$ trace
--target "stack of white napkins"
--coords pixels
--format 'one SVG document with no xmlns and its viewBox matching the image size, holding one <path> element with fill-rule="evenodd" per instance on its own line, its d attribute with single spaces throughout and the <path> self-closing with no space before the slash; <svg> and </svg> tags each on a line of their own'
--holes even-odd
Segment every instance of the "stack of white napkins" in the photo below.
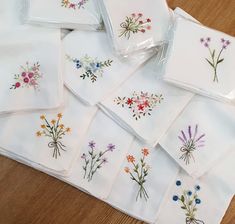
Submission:
<svg viewBox="0 0 235 224">
<path fill-rule="evenodd" d="M 108 44 L 109 40 L 105 32 L 74 31 L 69 34 L 67 30 L 60 32 L 58 28 L 100 29 L 101 18 L 96 1 L 86 0 L 55 0 L 45 1 L 29 0 L 27 5 L 20 1 L 12 0 L 3 0 L 0 9 L 0 75 L 1 79 L 0 88 L 0 153 L 15 160 L 33 167 L 70 184 L 102 200 L 121 211 L 146 222 L 161 224 L 172 223 L 201 224 L 216 224 L 220 222 L 235 191 L 234 157 L 235 107 L 200 96 L 164 82 L 163 78 L 180 86 L 227 101 L 233 101 L 234 79 L 231 72 L 234 49 L 232 39 L 226 35 L 219 41 L 224 45 L 218 56 L 216 50 L 211 52 L 212 62 L 206 57 L 205 51 L 221 33 L 201 26 L 196 20 L 180 9 L 176 9 L 174 32 L 170 34 L 174 41 L 169 44 L 166 58 L 167 62 L 163 63 L 168 30 L 173 16 L 164 0 L 141 0 L 135 3 L 129 0 L 120 3 L 113 0 L 103 0 L 98 3 L 116 53 L 135 57 L 119 58 Z M 24 16 L 28 5 L 28 21 L 33 24 L 56 26 L 58 29 L 47 29 L 31 25 L 23 25 L 20 16 Z M 218 59 L 213 79 L 209 75 L 215 62 L 216 55 Z M 190 31 L 188 38 L 182 46 L 182 35 Z M 157 54 L 151 58 L 150 50 L 157 49 Z M 198 50 L 197 43 L 203 48 Z"/>
<path fill-rule="evenodd" d="M 152 145 L 152 146 L 156 145 L 175 119 L 188 103 L 193 96 L 191 93 L 171 86 L 162 81 L 160 77 L 161 75 L 161 66 L 156 69 L 156 63 L 155 58 L 152 58 L 121 86 L 118 90 L 113 93 L 106 99 L 100 103 L 100 107 L 119 124 L 142 141 Z"/>
<path fill-rule="evenodd" d="M 113 0 L 99 0 L 100 7 L 105 25 L 115 51 L 119 54 L 126 56 L 126 55 L 130 55 L 134 52 L 138 52 L 146 50 L 150 48 L 158 46 L 164 43 L 166 39 L 166 34 L 170 26 L 172 17 L 169 9 L 165 0 L 141 0 L 137 1 L 127 0 L 121 2 Z"/>
<path fill-rule="evenodd" d="M 47 1 L 29 0 L 27 8 L 27 21 L 32 24 L 47 25 L 55 27 L 71 29 L 80 29 L 93 30 L 100 29 L 102 21 L 98 8 L 95 1 L 87 0 L 53 0 Z"/>
<path fill-rule="evenodd" d="M 8 116 L 0 116 L 0 140 L 2 153 L 7 156 L 15 159 L 49 173 L 63 175 L 68 175 L 73 163 L 78 157 L 82 142 L 91 121 L 96 112 L 96 107 L 87 107 L 80 103 L 73 94 L 66 90 L 65 95 L 66 103 L 64 108 L 60 108 L 55 110 L 26 113 L 19 113 Z"/>
<path fill-rule="evenodd" d="M 224 33 L 202 26 L 202 25 L 186 19 L 178 17 L 175 22 L 173 30 L 173 36 L 169 47 L 165 71 L 164 80 L 186 89 L 214 98 L 232 103 L 235 105 L 235 81 L 234 70 L 235 38 Z"/>
</svg>

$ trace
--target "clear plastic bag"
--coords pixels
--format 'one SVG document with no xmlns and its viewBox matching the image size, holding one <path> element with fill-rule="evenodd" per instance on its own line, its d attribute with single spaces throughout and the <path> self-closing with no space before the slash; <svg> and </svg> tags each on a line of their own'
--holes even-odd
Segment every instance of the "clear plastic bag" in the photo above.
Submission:
<svg viewBox="0 0 235 224">
<path fill-rule="evenodd" d="M 69 29 L 92 30 L 98 30 L 102 28 L 102 21 L 100 13 L 97 5 L 95 1 L 89 0 L 54 0 L 44 1 L 32 0 L 28 0 L 28 5 L 27 22 L 31 24 L 46 25 L 52 27 Z"/>
<path fill-rule="evenodd" d="M 152 0 L 140 1 L 134 2 L 130 0 L 121 1 L 111 0 L 98 0 L 99 6 L 106 29 L 114 49 L 117 54 L 126 57 L 134 54 L 132 53 L 140 53 L 150 49 L 154 47 L 159 46 L 158 47 L 167 42 L 167 34 L 171 25 L 172 21 L 171 13 L 169 9 L 165 0 Z"/>
<path fill-rule="evenodd" d="M 188 90 L 223 102 L 227 102 L 235 105 L 235 86 L 234 65 L 235 43 L 235 38 L 219 31 L 217 31 L 199 24 L 194 18 L 187 19 L 183 16 L 176 16 L 173 28 L 172 29 L 169 40 L 169 46 L 166 55 L 163 79 L 168 82 L 177 86 Z"/>
</svg>

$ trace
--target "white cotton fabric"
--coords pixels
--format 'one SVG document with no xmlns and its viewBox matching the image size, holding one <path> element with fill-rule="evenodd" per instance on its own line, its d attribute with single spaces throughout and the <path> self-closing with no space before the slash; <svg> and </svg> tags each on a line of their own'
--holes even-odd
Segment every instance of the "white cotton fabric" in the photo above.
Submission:
<svg viewBox="0 0 235 224">
<path fill-rule="evenodd" d="M 121 86 L 118 90 L 113 93 L 106 99 L 99 104 L 102 109 L 120 125 L 126 129 L 140 140 L 151 145 L 156 145 L 179 114 L 184 108 L 193 96 L 190 92 L 185 91 L 171 86 L 162 81 L 160 77 L 161 73 L 161 66 L 157 66 L 154 58 L 152 58 Z M 160 103 L 156 103 L 155 108 L 154 106 L 150 112 L 147 107 L 145 116 L 141 115 L 136 121 L 134 115 L 139 113 L 139 112 L 138 103 L 133 103 L 131 109 L 127 103 L 128 98 L 133 97 L 133 94 L 141 95 L 141 92 L 148 95 L 155 94 L 160 98 L 163 98 Z M 117 104 L 119 96 L 122 100 L 125 97 L 124 101 L 119 104 Z M 147 101 L 151 102 L 151 98 Z M 152 115 L 148 115 L 149 112 Z M 135 113 L 132 111 L 135 110 Z"/>
<path fill-rule="evenodd" d="M 114 181 L 121 167 L 121 165 L 130 146 L 133 141 L 133 137 L 124 130 L 114 123 L 113 121 L 100 111 L 99 111 L 93 121 L 83 142 L 82 147 L 77 160 L 72 169 L 70 176 L 62 180 L 99 198 L 99 199 L 103 199 L 107 197 L 111 190 Z M 85 171 L 83 168 L 85 165 L 84 154 L 86 154 L 86 158 L 87 160 L 91 158 L 89 152 L 92 149 L 88 146 L 91 142 L 95 142 L 93 156 L 103 152 L 108 149 L 108 145 L 112 144 L 114 147 L 113 149 L 105 153 L 101 158 L 99 162 L 100 164 L 102 161 L 102 159 L 106 159 L 107 161 L 101 165 L 103 167 L 97 169 L 90 181 L 88 181 L 90 167 L 91 163 L 88 164 L 88 171 L 84 177 Z"/>
<path fill-rule="evenodd" d="M 197 93 L 222 101 L 234 104 L 235 102 L 235 79 L 233 73 L 234 63 L 233 59 L 235 50 L 234 37 L 228 35 L 223 33 L 203 26 L 199 24 L 181 17 L 182 18 L 176 18 L 173 30 L 173 39 L 171 40 L 167 56 L 164 79 L 165 80 L 173 84 L 191 91 Z M 217 80 L 213 68 L 209 63 L 216 65 L 217 63 Z M 221 53 L 219 58 L 219 54 L 223 46 L 226 48 Z M 212 61 L 212 56 L 215 49 L 214 58 Z"/>
<path fill-rule="evenodd" d="M 63 102 L 63 85 L 62 76 L 60 30 L 51 30 L 28 28 L 22 28 L 24 29 L 11 30 L 0 33 L 0 74 L 1 78 L 0 89 L 0 114 L 5 113 L 30 110 L 49 109 L 59 107 Z M 39 68 L 34 67 L 38 62 Z"/>
<path fill-rule="evenodd" d="M 220 178 L 223 174 L 220 176 L 210 172 L 199 179 L 195 180 L 191 178 L 183 172 L 180 172 L 178 176 L 175 181 L 179 180 L 183 183 L 181 186 L 177 186 L 174 182 L 168 194 L 165 198 L 158 215 L 156 222 L 156 224 L 175 223 L 198 223 L 196 224 L 209 223 L 217 224 L 221 223 L 223 217 L 233 197 L 234 193 L 229 186 L 228 182 L 223 182 Z M 195 218 L 199 222 L 186 222 L 185 210 L 180 207 L 184 205 L 182 205 L 177 201 L 173 201 L 173 195 L 181 195 L 183 191 L 189 192 L 187 191 L 191 190 L 194 194 L 194 187 L 198 185 L 200 186 L 200 191 L 196 192 L 201 202 L 200 204 L 196 206 L 197 210 L 195 214 Z M 224 168 L 227 173 L 229 170 L 224 167 L 226 166 L 220 166 L 219 169 L 215 170 L 220 171 L 219 173 L 220 175 Z M 225 181 L 229 181 L 231 177 L 234 181 L 234 171 L 232 176 L 226 176 L 229 178 Z"/>
<path fill-rule="evenodd" d="M 188 174 L 196 178 L 201 176 L 212 167 L 230 151 L 235 144 L 234 134 L 235 132 L 235 107 L 198 96 L 195 96 L 176 120 L 169 129 L 165 136 L 160 140 L 160 144 Z M 193 151 L 187 157 L 187 149 L 192 149 Z M 190 147 L 190 142 L 192 143 L 191 148 Z M 189 159 L 187 163 L 187 158 Z"/>
<path fill-rule="evenodd" d="M 118 176 L 115 181 L 111 192 L 109 196 L 106 201 L 108 203 L 115 208 L 120 210 L 125 213 L 140 220 L 150 223 L 154 222 L 156 218 L 157 212 L 168 189 L 172 184 L 179 170 L 177 165 L 164 151 L 160 146 L 155 147 L 157 148 L 148 147 L 137 140 L 135 140 L 129 150 L 127 155 L 133 155 L 135 158 L 135 164 L 140 163 L 140 159 L 143 155 L 141 150 L 145 148 L 149 149 L 149 155 L 145 157 L 145 162 L 149 168 L 148 174 L 146 178 L 146 182 L 144 184 L 145 189 L 149 197 L 146 202 L 144 197 L 136 199 L 137 194 L 139 189 L 139 185 L 131 179 L 130 174 L 125 172 L 125 167 L 129 167 L 133 174 L 136 176 L 132 169 L 133 169 L 132 164 L 127 162 L 127 158 L 122 164 L 122 167 L 120 171 Z"/>
<path fill-rule="evenodd" d="M 166 41 L 166 35 L 168 31 L 171 24 L 171 16 L 170 11 L 165 0 L 145 0 L 135 1 L 127 0 L 122 2 L 113 0 L 103 0 L 99 2 L 104 22 L 115 51 L 123 56 L 130 55 L 134 52 L 139 52 L 150 48 L 155 47 L 160 45 Z M 143 22 L 143 26 L 139 30 L 137 33 L 131 33 L 129 39 L 124 35 L 120 36 L 123 30 L 121 26 L 125 21 L 127 17 L 132 17 L 133 12 L 135 15 L 134 20 L 137 20 L 137 26 L 141 22 Z M 138 13 L 142 13 L 142 17 L 138 19 Z M 151 20 L 151 22 L 147 22 L 147 18 Z M 145 31 L 143 34 L 141 31 L 143 28 Z M 150 29 L 146 28 L 151 25 Z"/>
<path fill-rule="evenodd" d="M 102 32 L 94 32 L 92 33 L 84 31 L 74 31 L 67 36 L 63 41 L 63 45 L 65 57 L 65 83 L 68 88 L 84 102 L 90 105 L 94 105 L 98 103 L 120 86 L 127 78 L 131 76 L 134 72 L 148 57 L 148 54 L 140 58 L 129 60 L 120 59 L 114 55 L 109 45 L 107 44 L 108 40 L 106 33 Z M 92 76 L 86 77 L 81 76 L 90 70 L 96 78 L 92 81 Z M 103 67 L 97 67 L 97 63 L 106 63 L 107 61 L 108 65 Z M 77 65 L 78 61 L 81 67 Z"/>
<path fill-rule="evenodd" d="M 59 28 L 78 29 L 95 30 L 101 28 L 101 22 L 102 22 L 100 13 L 96 4 L 95 1 L 91 0 L 52 0 L 48 1 L 44 0 L 40 1 L 36 0 L 28 0 L 28 10 L 27 21 L 32 24 L 35 24 L 51 26 Z M 77 4 L 80 2 L 86 3 L 82 5 L 79 9 Z M 68 6 L 67 4 L 66 7 L 63 6 L 63 2 L 68 2 Z M 74 5 L 75 8 L 71 7 L 71 4 Z"/>
<path fill-rule="evenodd" d="M 97 107 L 86 107 L 72 94 L 66 90 L 66 102 L 65 107 L 57 110 L 14 114 L 10 116 L 0 116 L 0 142 L 1 142 L 0 146 L 5 156 L 10 157 L 49 173 L 65 176 L 69 174 L 71 166 L 78 156 L 82 141 L 88 129 L 90 123 L 97 110 Z M 39 131 L 42 131 L 41 125 L 46 123 L 39 117 L 44 114 L 49 123 L 53 119 L 57 120 L 58 113 L 62 113 L 61 123 L 67 128 L 68 126 L 72 131 L 65 134 L 60 141 L 64 146 L 65 151 L 60 150 L 61 156 L 53 157 L 53 148 L 48 145 L 52 140 L 51 138 L 44 136 L 39 137 L 35 134 Z"/>
</svg>

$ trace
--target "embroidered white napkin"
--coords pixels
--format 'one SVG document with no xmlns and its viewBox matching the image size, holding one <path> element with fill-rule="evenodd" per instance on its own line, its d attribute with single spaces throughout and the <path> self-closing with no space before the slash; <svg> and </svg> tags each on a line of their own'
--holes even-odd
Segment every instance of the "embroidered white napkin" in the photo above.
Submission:
<svg viewBox="0 0 235 224">
<path fill-rule="evenodd" d="M 106 97 L 124 82 L 129 76 L 133 74 L 136 69 L 147 59 L 147 55 L 143 55 L 142 58 L 127 60 L 122 60 L 115 56 L 107 43 L 108 41 L 106 33 L 102 32 L 73 31 L 63 41 L 63 45 L 65 53 L 65 85 L 78 96 L 84 102 L 91 105 L 95 105 Z"/>
<path fill-rule="evenodd" d="M 121 164 L 124 159 L 127 152 L 130 146 L 133 141 L 133 136 L 129 134 L 124 130 L 117 125 L 101 111 L 99 111 L 93 121 L 88 131 L 88 133 L 83 143 L 79 158 L 77 160 L 72 169 L 71 175 L 63 180 L 67 182 L 80 189 L 82 189 L 99 198 L 103 199 L 107 197 L 111 190 L 112 185 L 121 167 Z"/>
<path fill-rule="evenodd" d="M 168 30 L 171 23 L 171 15 L 165 0 L 141 0 L 137 1 L 127 0 L 124 1 L 106 0 L 99 1 L 103 19 L 108 33 L 111 39 L 114 48 L 117 53 L 125 56 L 137 51 L 141 51 L 155 46 L 160 45 L 166 41 L 166 34 Z"/>
<path fill-rule="evenodd" d="M 233 75 L 235 46 L 233 37 L 223 33 L 203 26 L 199 24 L 183 18 L 176 18 L 174 29 L 174 37 L 170 45 L 168 53 L 165 71 L 164 80 L 197 93 L 218 99 L 226 102 L 235 103 L 235 76 Z"/>
<path fill-rule="evenodd" d="M 78 156 L 82 141 L 86 133 L 92 118 L 96 112 L 96 107 L 86 107 L 73 95 L 67 91 L 65 108 L 61 108 L 57 110 L 14 114 L 10 116 L 0 116 L 0 142 L 1 142 L 0 146 L 8 156 L 17 158 L 31 164 L 50 173 L 55 173 L 59 175 L 67 175 L 73 163 Z"/>
<path fill-rule="evenodd" d="M 165 198 L 163 202 L 157 219 L 156 224 L 174 223 L 197 224 L 217 224 L 221 223 L 223 217 L 226 211 L 233 196 L 234 192 L 230 189 L 229 185 L 221 181 L 219 176 L 210 175 L 210 173 L 197 180 L 194 180 L 188 176 L 182 171 L 177 178 L 171 189 L 168 194 Z M 234 171 L 233 173 L 232 179 L 235 180 Z M 225 170 L 228 172 L 230 170 Z"/>
<path fill-rule="evenodd" d="M 27 19 L 29 23 L 35 24 L 46 25 L 63 28 L 76 29 L 82 29 L 93 30 L 100 29 L 102 20 L 98 8 L 95 1 L 91 0 L 52 0 L 48 1 L 44 0 L 40 1 L 36 0 L 28 0 L 28 12 Z"/>
<path fill-rule="evenodd" d="M 234 137 L 235 129 L 235 107 L 198 96 L 195 96 L 180 115 L 170 128 L 164 137 L 160 141 L 161 146 L 179 163 L 181 167 L 185 169 L 188 173 L 194 177 L 198 177 L 202 175 L 225 155 L 230 150 L 233 144 L 235 149 L 235 141 Z"/>
<path fill-rule="evenodd" d="M 23 28 L 21 29 L 11 30 L 0 33 L 0 75 L 1 79 L 0 88 L 0 113 L 4 113 L 13 112 L 21 110 L 29 110 L 48 109 L 55 108 L 61 105 L 63 101 L 63 87 L 61 61 L 61 51 L 60 30 L 54 30 L 37 28 Z"/>
<path fill-rule="evenodd" d="M 111 192 L 106 201 L 114 207 L 138 219 L 151 223 L 155 221 L 157 212 L 168 189 L 172 184 L 178 172 L 178 167 L 174 161 L 167 155 L 161 147 L 150 148 L 136 140 L 135 140 L 128 153 L 117 178 L 116 179 Z"/>
<path fill-rule="evenodd" d="M 156 70 L 156 65 L 153 57 L 146 65 L 142 67 L 117 90 L 107 99 L 101 102 L 100 107 L 118 123 L 142 141 L 144 141 L 152 145 L 156 145 L 178 115 L 188 103 L 193 96 L 191 93 L 171 86 L 162 81 L 160 77 L 161 73 L 157 69 L 162 70 L 160 65 Z"/>
</svg>

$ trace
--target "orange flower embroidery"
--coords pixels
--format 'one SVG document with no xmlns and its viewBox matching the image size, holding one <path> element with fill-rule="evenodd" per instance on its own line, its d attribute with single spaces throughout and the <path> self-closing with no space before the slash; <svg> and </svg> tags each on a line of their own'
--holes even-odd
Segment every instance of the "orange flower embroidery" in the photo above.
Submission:
<svg viewBox="0 0 235 224">
<path fill-rule="evenodd" d="M 66 145 L 62 144 L 61 140 L 65 134 L 71 131 L 71 130 L 69 127 L 64 130 L 64 124 L 60 124 L 60 119 L 62 118 L 62 114 L 60 112 L 57 116 L 57 120 L 53 119 L 50 124 L 44 115 L 41 115 L 40 118 L 42 120 L 46 123 L 44 124 L 42 124 L 41 127 L 43 129 L 42 133 L 41 131 L 39 131 L 35 134 L 39 137 L 43 136 L 48 137 L 52 139 L 52 141 L 48 143 L 48 147 L 53 149 L 53 157 L 56 158 L 57 158 L 58 154 L 59 156 L 61 155 L 60 151 L 66 151 L 65 149 Z"/>
<path fill-rule="evenodd" d="M 147 148 L 143 148 L 142 150 L 142 154 L 145 156 L 148 156 L 149 154 L 149 150 Z"/>
<path fill-rule="evenodd" d="M 136 161 L 135 160 L 134 156 L 130 155 L 128 155 L 127 158 L 128 162 L 132 163 Z"/>
<path fill-rule="evenodd" d="M 125 167 L 124 169 L 126 173 L 129 173 L 130 171 L 129 167 Z"/>
</svg>

